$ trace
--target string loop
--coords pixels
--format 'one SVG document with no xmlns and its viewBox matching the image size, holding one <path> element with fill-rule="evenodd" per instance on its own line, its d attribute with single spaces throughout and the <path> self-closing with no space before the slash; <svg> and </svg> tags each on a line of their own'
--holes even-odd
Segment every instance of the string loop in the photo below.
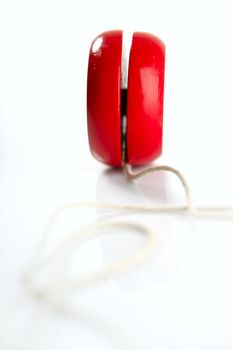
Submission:
<svg viewBox="0 0 233 350">
<path fill-rule="evenodd" d="M 56 290 L 60 290 L 62 285 L 63 291 L 79 288 L 86 287 L 110 277 L 118 273 L 123 272 L 134 266 L 146 258 L 154 251 L 155 243 L 155 234 L 147 225 L 128 221 L 115 221 L 107 219 L 101 223 L 96 223 L 74 231 L 69 234 L 56 245 L 49 257 L 45 263 L 50 271 L 48 280 L 42 288 L 36 284 L 35 279 L 41 268 L 40 256 L 47 242 L 51 228 L 57 217 L 67 210 L 73 208 L 90 207 L 108 210 L 134 212 L 144 212 L 156 214 L 174 214 L 176 215 L 189 214 L 195 217 L 217 219 L 233 219 L 233 206 L 217 207 L 195 207 L 192 200 L 191 190 L 185 178 L 181 172 L 174 168 L 166 165 L 154 166 L 138 172 L 134 172 L 130 164 L 124 164 L 123 169 L 125 173 L 130 180 L 135 180 L 156 172 L 165 171 L 174 174 L 180 181 L 184 190 L 186 198 L 186 204 L 173 206 L 153 206 L 116 204 L 112 203 L 90 202 L 70 203 L 58 209 L 50 218 L 48 222 L 43 236 L 37 247 L 27 268 L 23 276 L 23 282 L 29 292 L 33 295 L 50 299 Z M 145 243 L 137 250 L 121 261 L 116 262 L 79 280 L 67 281 L 62 272 L 67 253 L 70 249 L 81 243 L 88 237 L 93 237 L 100 231 L 108 231 L 112 232 L 115 229 L 130 229 L 147 237 Z"/>
</svg>

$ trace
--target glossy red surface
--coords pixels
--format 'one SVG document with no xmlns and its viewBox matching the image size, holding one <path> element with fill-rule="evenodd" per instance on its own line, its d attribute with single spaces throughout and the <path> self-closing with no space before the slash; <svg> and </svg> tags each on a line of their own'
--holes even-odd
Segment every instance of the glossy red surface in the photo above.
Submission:
<svg viewBox="0 0 233 350">
<path fill-rule="evenodd" d="M 101 34 L 94 40 L 91 46 L 89 57 L 87 89 L 87 111 L 88 131 L 89 143 L 92 154 L 100 161 L 113 166 L 121 166 L 122 162 L 121 149 L 121 118 L 120 114 L 121 82 L 122 39 L 122 31 L 110 31 Z"/>
<path fill-rule="evenodd" d="M 145 33 L 137 33 L 133 35 L 132 47 L 131 48 L 129 64 L 127 110 L 127 162 L 133 165 L 140 165 L 148 163 L 155 159 L 161 154 L 162 148 L 163 109 L 164 83 L 165 46 L 159 39 L 152 35 Z"/>
</svg>

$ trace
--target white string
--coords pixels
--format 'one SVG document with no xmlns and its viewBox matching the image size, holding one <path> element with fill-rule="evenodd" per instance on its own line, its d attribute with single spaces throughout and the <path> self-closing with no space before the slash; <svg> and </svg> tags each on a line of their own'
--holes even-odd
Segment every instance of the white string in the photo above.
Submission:
<svg viewBox="0 0 233 350">
<path fill-rule="evenodd" d="M 146 208 L 146 211 L 164 212 L 173 213 L 171 212 L 180 213 L 187 213 L 197 217 L 203 217 L 215 219 L 222 219 L 226 218 L 233 219 L 233 206 L 194 206 L 192 199 L 191 191 L 189 186 L 186 180 L 180 171 L 172 167 L 164 165 L 151 167 L 136 173 L 132 169 L 131 165 L 125 163 L 124 169 L 126 174 L 131 180 L 135 180 L 156 172 L 162 171 L 166 171 L 175 174 L 180 181 L 182 185 L 185 192 L 187 204 L 182 207 L 178 206 L 172 207 L 153 207 Z"/>
<path fill-rule="evenodd" d="M 67 291 L 92 285 L 121 272 L 121 273 L 136 265 L 147 257 L 154 251 L 155 245 L 155 235 L 153 231 L 144 224 L 139 224 L 135 222 L 106 220 L 101 223 L 96 223 L 74 231 L 69 234 L 55 245 L 54 249 L 47 260 L 41 263 L 40 258 L 49 236 L 52 226 L 57 218 L 66 210 L 73 208 L 90 207 L 108 210 L 144 213 L 183 215 L 188 214 L 197 217 L 216 219 L 233 219 L 233 206 L 211 207 L 196 207 L 193 205 L 191 192 L 187 182 L 181 172 L 174 168 L 169 166 L 155 166 L 135 173 L 130 165 L 125 164 L 123 168 L 126 174 L 130 180 L 136 180 L 155 172 L 164 171 L 173 173 L 180 181 L 185 192 L 186 198 L 186 204 L 182 206 L 156 206 L 116 204 L 112 203 L 90 202 L 70 203 L 58 209 L 50 218 L 46 226 L 43 237 L 39 243 L 23 276 L 23 281 L 26 288 L 33 296 L 42 297 L 48 300 L 54 300 L 54 295 L 63 294 Z M 65 259 L 67 258 L 68 252 L 86 239 L 94 236 L 101 231 L 106 232 L 111 232 L 116 229 L 130 229 L 147 237 L 146 242 L 137 250 L 122 260 L 114 263 L 102 269 L 82 278 L 68 281 L 63 270 Z M 44 264 L 49 269 L 49 276 L 47 281 L 42 287 L 37 285 L 35 278 Z"/>
</svg>

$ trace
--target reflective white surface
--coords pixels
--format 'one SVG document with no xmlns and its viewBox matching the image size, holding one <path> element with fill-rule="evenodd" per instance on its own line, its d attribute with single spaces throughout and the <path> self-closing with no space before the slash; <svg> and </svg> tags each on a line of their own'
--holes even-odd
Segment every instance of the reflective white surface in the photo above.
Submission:
<svg viewBox="0 0 233 350">
<path fill-rule="evenodd" d="M 232 129 L 233 106 L 232 101 L 233 59 L 231 1 L 197 2 L 171 1 L 134 3 L 132 12 L 132 3 L 98 1 L 81 3 L 73 1 L 59 2 L 48 0 L 39 2 L 18 1 L 2 1 L 0 7 L 0 230 L 0 348 L 5 350 L 90 349 L 130 349 L 134 350 L 175 349 L 216 349 L 227 350 L 233 348 L 233 253 L 233 222 L 198 220 L 186 217 L 143 215 L 123 215 L 124 219 L 129 218 L 153 227 L 157 240 L 155 254 L 137 268 L 99 284 L 73 293 L 60 310 L 50 308 L 29 298 L 22 287 L 21 278 L 23 270 L 40 238 L 46 220 L 55 209 L 66 203 L 84 200 L 110 201 L 118 203 L 159 204 L 179 203 L 185 200 L 179 183 L 172 175 L 162 174 L 152 175 L 135 183 L 129 183 L 121 172 L 106 168 L 90 157 L 87 143 L 85 106 L 87 57 L 91 41 L 98 33 L 111 28 L 125 28 L 149 31 L 163 38 L 167 46 L 165 97 L 164 156 L 156 163 L 173 165 L 183 171 L 191 186 L 196 204 L 233 204 Z M 81 247 L 70 262 L 80 267 L 69 272 L 78 276 L 119 259 L 140 244 L 142 238 L 129 233 L 97 237 Z M 72 229 L 102 219 L 104 214 L 98 209 L 68 211 L 55 225 L 51 239 L 55 240 Z"/>
</svg>

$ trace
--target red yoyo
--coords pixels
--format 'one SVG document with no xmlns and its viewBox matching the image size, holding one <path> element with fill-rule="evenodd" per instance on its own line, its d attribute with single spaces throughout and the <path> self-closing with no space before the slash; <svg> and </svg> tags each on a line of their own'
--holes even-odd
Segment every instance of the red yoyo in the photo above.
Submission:
<svg viewBox="0 0 233 350">
<path fill-rule="evenodd" d="M 109 165 L 119 167 L 126 162 L 132 165 L 142 165 L 150 162 L 155 159 L 161 154 L 162 150 L 163 108 L 164 84 L 165 46 L 158 38 L 150 34 L 137 32 L 133 34 L 132 42 L 129 57 L 127 87 L 122 88 L 122 68 L 124 69 L 122 62 L 123 31 L 108 31 L 97 36 L 91 46 L 89 57 L 87 88 L 87 114 L 89 143 L 92 154 L 100 161 Z"/>
</svg>

